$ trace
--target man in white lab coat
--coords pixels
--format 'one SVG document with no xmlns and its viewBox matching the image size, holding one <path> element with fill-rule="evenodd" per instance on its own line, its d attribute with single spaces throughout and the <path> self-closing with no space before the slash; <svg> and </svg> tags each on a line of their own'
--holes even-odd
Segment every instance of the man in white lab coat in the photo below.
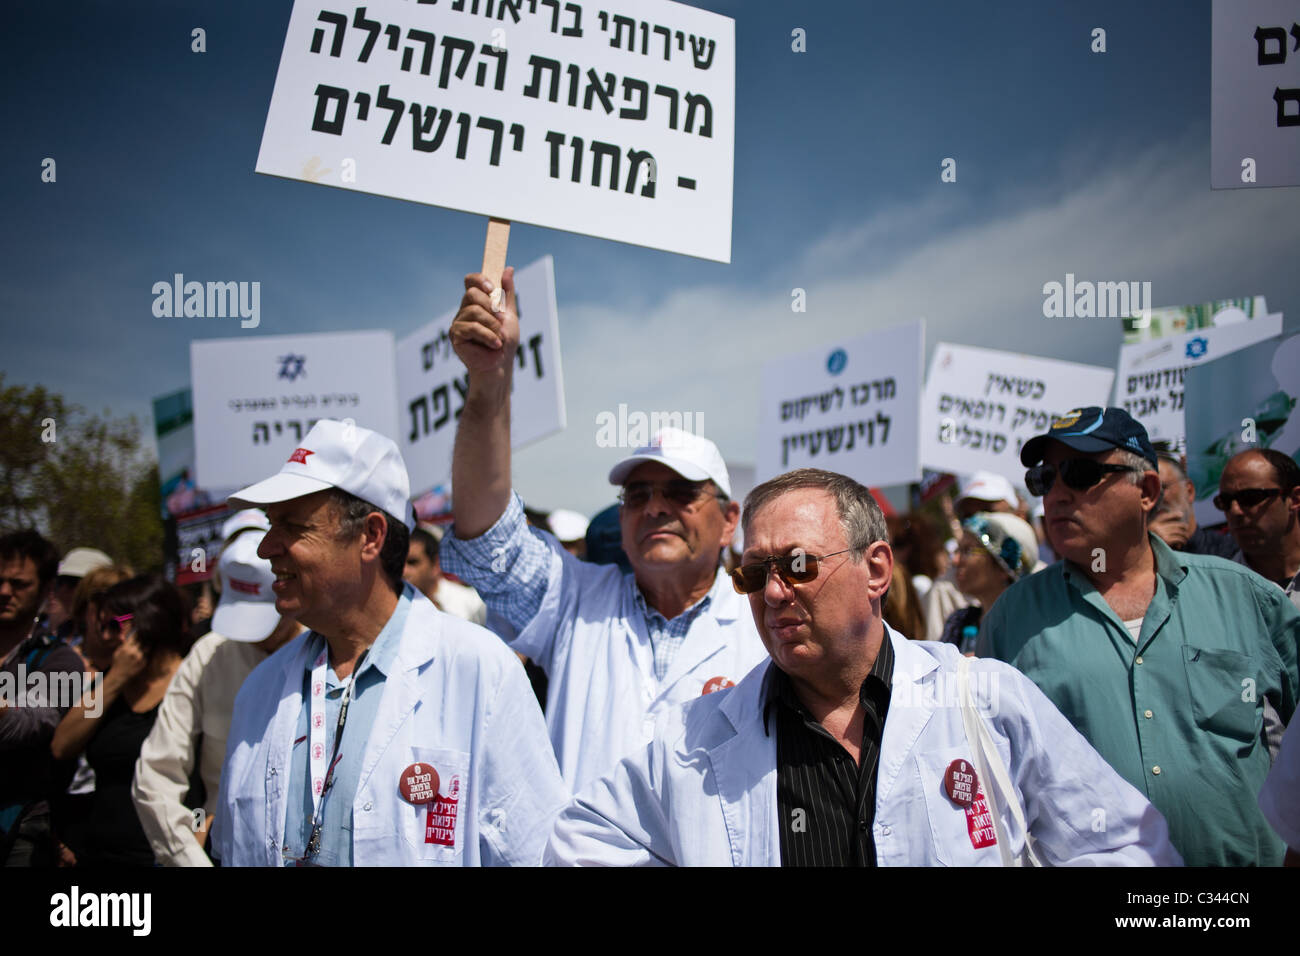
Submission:
<svg viewBox="0 0 1300 956">
<path fill-rule="evenodd" d="M 968 673 L 970 698 L 960 692 L 958 652 L 951 646 L 909 641 L 883 623 L 880 610 L 893 565 L 882 516 L 866 488 L 845 476 L 804 468 L 758 486 L 745 502 L 746 550 L 733 579 L 749 596 L 754 618 L 772 660 L 757 667 L 737 686 L 663 715 L 652 742 L 579 793 L 560 816 L 545 855 L 548 864 L 651 865 L 996 865 L 1026 861 L 1028 841 L 1038 861 L 1053 864 L 1179 864 L 1162 817 L 1136 790 L 1117 775 L 1028 680 L 1006 664 L 976 660 Z"/>
<path fill-rule="evenodd" d="M 272 563 L 277 611 L 311 628 L 259 665 L 240 688 L 230 729 L 213 843 L 222 865 L 535 865 L 566 792 L 547 742 L 544 723 L 521 664 L 492 633 L 443 613 L 402 579 L 411 519 L 408 475 L 394 442 L 350 423 L 320 420 L 277 474 L 234 495 L 236 503 L 266 507 L 271 525 L 257 552 Z"/>
<path fill-rule="evenodd" d="M 584 563 L 565 551 L 551 534 L 526 527 L 521 500 L 511 490 L 510 395 L 519 331 L 511 269 L 502 276 L 503 305 L 493 308 L 491 283 L 479 273 L 465 277 L 466 292 L 451 328 L 453 346 L 468 369 L 468 388 L 457 434 L 453 463 L 455 527 L 442 541 L 442 565 L 477 590 L 492 611 L 506 619 L 516 633 L 509 646 L 534 661 L 548 676 L 546 720 L 564 781 L 575 789 L 611 769 L 617 760 L 650 741 L 656 716 L 680 703 L 736 682 L 765 656 L 747 608 L 732 589 L 719 563 L 740 518 L 723 458 L 712 441 L 670 426 L 625 443 L 634 447 L 609 473 L 610 484 L 622 486 L 620 517 L 623 546 L 634 572 Z M 623 439 L 611 428 L 596 441 L 616 445 Z"/>
</svg>

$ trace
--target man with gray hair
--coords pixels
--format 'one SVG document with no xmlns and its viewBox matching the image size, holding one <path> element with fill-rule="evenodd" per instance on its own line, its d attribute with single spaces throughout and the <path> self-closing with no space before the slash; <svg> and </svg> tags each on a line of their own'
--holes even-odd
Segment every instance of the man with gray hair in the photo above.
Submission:
<svg viewBox="0 0 1300 956">
<path fill-rule="evenodd" d="M 1285 849 L 1260 812 L 1255 799 L 1271 764 L 1264 731 L 1266 701 L 1286 723 L 1295 709 L 1300 680 L 1297 665 L 1300 617 L 1281 591 L 1239 565 L 1220 558 L 1176 552 L 1148 530 L 1161 489 L 1156 456 L 1144 427 L 1120 408 L 1087 407 L 1070 411 L 1020 450 L 1030 492 L 1044 497 L 1049 542 L 1063 560 L 1007 589 L 981 623 L 979 654 L 1011 663 L 1031 679 L 1122 776 L 1146 795 L 1167 818 L 1173 843 L 1189 865 L 1278 865 Z"/>
<path fill-rule="evenodd" d="M 883 517 L 869 490 L 849 477 L 815 469 L 799 469 L 755 487 L 744 503 L 746 552 L 731 576 L 736 591 L 747 595 L 755 623 L 770 657 L 736 686 L 669 711 L 660 719 L 652 742 L 579 793 L 558 819 L 545 856 L 548 864 L 765 866 L 1012 865 L 1030 857 L 1054 864 L 1178 864 L 1161 816 L 1137 791 L 1119 778 L 1030 682 L 1005 664 L 965 659 L 951 645 L 909 641 L 883 622 L 881 605 L 894 568 Z"/>
<path fill-rule="evenodd" d="M 510 428 L 512 378 L 519 335 L 512 269 L 502 275 L 503 303 L 492 301 L 493 284 L 480 273 L 465 277 L 465 293 L 450 332 L 454 348 L 468 370 L 468 388 L 457 434 L 452 465 L 455 525 L 443 542 L 443 566 L 477 590 L 493 613 L 502 616 L 514 631 L 510 646 L 536 663 L 547 675 L 546 720 L 563 779 L 574 790 L 611 769 L 619 759 L 651 739 L 656 716 L 680 703 L 735 683 L 764 656 L 747 611 L 728 584 L 720 562 L 740 518 L 722 455 L 711 440 L 670 426 L 644 437 L 609 471 L 609 483 L 621 487 L 619 517 L 622 542 L 633 573 L 576 559 L 553 535 L 526 526 L 521 499 L 512 491 Z"/>
</svg>

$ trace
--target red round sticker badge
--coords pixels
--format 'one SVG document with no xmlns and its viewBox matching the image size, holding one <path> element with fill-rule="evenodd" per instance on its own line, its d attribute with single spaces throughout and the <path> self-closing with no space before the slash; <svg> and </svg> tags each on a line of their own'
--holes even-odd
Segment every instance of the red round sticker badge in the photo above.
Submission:
<svg viewBox="0 0 1300 956">
<path fill-rule="evenodd" d="M 399 792 L 403 799 L 412 804 L 418 805 L 432 802 L 437 796 L 440 782 L 438 774 L 432 765 L 425 763 L 415 763 L 403 770 L 399 780 Z"/>
<path fill-rule="evenodd" d="M 701 692 L 701 696 L 709 694 L 713 692 L 735 686 L 733 681 L 723 676 L 715 676 L 706 682 Z"/>
<path fill-rule="evenodd" d="M 947 794 L 955 803 L 968 806 L 973 802 L 978 786 L 978 780 L 974 769 L 968 761 L 961 759 L 956 759 L 949 764 L 944 775 L 944 787 Z"/>
</svg>

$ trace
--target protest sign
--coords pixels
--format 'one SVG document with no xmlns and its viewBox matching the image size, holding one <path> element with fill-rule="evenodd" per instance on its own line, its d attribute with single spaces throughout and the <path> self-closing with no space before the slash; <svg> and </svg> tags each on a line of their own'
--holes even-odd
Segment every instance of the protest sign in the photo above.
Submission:
<svg viewBox="0 0 1300 956">
<path fill-rule="evenodd" d="M 1151 341 L 1121 346 L 1113 404 L 1122 407 L 1146 427 L 1151 440 L 1168 442 L 1173 449 L 1182 450 L 1184 438 L 1184 376 L 1191 366 L 1212 360 L 1281 333 L 1282 315 L 1276 314 L 1210 328 L 1203 328 Z"/>
<path fill-rule="evenodd" d="M 1300 450 L 1300 414 L 1295 410 L 1300 393 L 1300 335 L 1283 339 L 1273 338 L 1187 370 L 1186 378 L 1187 450 L 1188 475 L 1196 489 L 1195 515 L 1199 524 L 1211 525 L 1224 521 L 1224 516 L 1210 501 L 1217 493 L 1222 470 L 1232 456 L 1249 449 L 1272 448 L 1294 458 Z"/>
<path fill-rule="evenodd" d="M 760 482 L 798 467 L 818 467 L 846 474 L 867 485 L 902 483 L 919 479 L 917 443 L 924 323 L 920 321 L 879 331 L 766 363 L 762 370 L 756 475 Z"/>
<path fill-rule="evenodd" d="M 468 388 L 468 373 L 452 348 L 449 332 L 454 312 L 424 326 L 398 342 L 396 364 L 398 407 L 403 427 L 394 437 L 399 443 L 410 474 L 413 494 L 450 479 L 454 438 Z M 515 272 L 516 298 L 520 324 L 520 342 L 516 352 L 511 409 L 511 447 L 518 448 L 565 428 L 565 411 L 553 269 L 553 261 L 549 255 Z"/>
<path fill-rule="evenodd" d="M 233 512 L 224 502 L 169 516 L 165 524 L 166 551 L 165 575 L 177 585 L 194 584 L 213 579 L 222 544 L 221 529 Z"/>
<path fill-rule="evenodd" d="M 1294 0 L 1214 0 L 1212 7 L 1211 98 L 1211 187 L 1300 186 L 1300 9 Z"/>
<path fill-rule="evenodd" d="M 276 473 L 319 418 L 348 420 L 397 440 L 393 338 L 386 330 L 194 341 L 190 344 L 198 486 L 236 489 Z"/>
<path fill-rule="evenodd" d="M 1069 410 L 1090 405 L 1105 405 L 1114 374 L 1110 369 L 995 350 L 939 343 L 933 355 L 922 406 L 921 460 L 928 469 L 963 474 L 985 469 L 1002 475 L 1019 485 L 1023 484 L 1025 469 L 1018 456 L 1026 440 L 1047 430 L 1053 420 Z"/>
<path fill-rule="evenodd" d="M 354 8 L 320 0 L 297 0 L 293 7 L 256 167 L 257 172 L 400 198 L 730 262 L 735 81 L 734 20 L 667 0 L 446 0 L 439 4 L 376 0 Z"/>
<path fill-rule="evenodd" d="M 1147 314 L 1123 319 L 1125 344 L 1151 341 L 1196 330 L 1240 322 L 1267 315 L 1266 297 L 1261 296 L 1219 300 L 1193 305 L 1147 309 Z"/>
</svg>

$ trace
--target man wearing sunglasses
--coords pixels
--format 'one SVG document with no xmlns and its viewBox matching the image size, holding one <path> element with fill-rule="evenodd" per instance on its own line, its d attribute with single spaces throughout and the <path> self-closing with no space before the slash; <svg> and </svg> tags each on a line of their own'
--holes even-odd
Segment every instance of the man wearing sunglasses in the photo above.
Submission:
<svg viewBox="0 0 1300 956">
<path fill-rule="evenodd" d="M 502 276 L 504 300 L 498 308 L 491 299 L 492 283 L 479 273 L 465 277 L 466 291 L 451 329 L 452 344 L 468 370 L 468 389 L 456 437 L 453 465 L 455 525 L 443 542 L 445 567 L 474 587 L 490 607 L 516 630 L 509 646 L 533 660 L 548 676 L 546 720 L 564 781 L 574 790 L 612 768 L 618 759 L 649 741 L 656 716 L 674 705 L 739 681 L 764 655 L 749 615 L 719 565 L 740 518 L 722 456 L 712 441 L 674 428 L 663 428 L 609 471 L 610 484 L 622 487 L 619 523 L 631 575 L 612 565 L 593 565 L 575 558 L 549 533 L 526 527 L 520 497 L 511 491 L 510 394 L 519 334 L 512 269 Z"/>
<path fill-rule="evenodd" d="M 1241 550 L 1240 561 L 1252 570 L 1283 588 L 1300 609 L 1300 467 L 1293 458 L 1272 448 L 1241 452 L 1227 462 L 1220 480 L 1220 490 L 1212 502 L 1224 513 L 1230 530 Z"/>
<path fill-rule="evenodd" d="M 999 865 L 1017 860 L 1032 834 L 1038 857 L 1054 864 L 1177 865 L 1164 822 L 1149 802 L 1115 773 L 1030 682 L 1006 665 L 991 661 L 971 663 L 972 707 L 964 713 L 956 681 L 962 657 L 952 645 L 908 640 L 882 621 L 882 605 L 894 567 L 883 516 L 868 490 L 849 477 L 815 469 L 799 469 L 760 485 L 746 498 L 744 563 L 732 572 L 735 589 L 748 595 L 751 613 L 770 657 L 735 687 L 668 712 L 657 727 L 654 740 L 584 791 L 562 812 L 547 848 L 548 864 L 762 866 Z M 1008 790 L 991 806 L 995 776 L 983 773 L 965 718 L 989 735 L 988 747 L 1006 755 Z"/>
<path fill-rule="evenodd" d="M 1255 800 L 1271 764 L 1264 730 L 1266 702 L 1286 723 L 1295 709 L 1300 677 L 1297 667 L 1300 615 L 1279 590 L 1241 566 L 1220 558 L 1175 552 L 1147 527 L 1161 494 L 1156 455 L 1144 428 L 1120 408 L 1089 407 L 1070 411 L 1020 450 L 1030 492 L 1043 496 L 1049 539 L 1063 560 L 1009 588 L 981 624 L 979 653 L 1009 662 L 1029 677 L 1124 778 L 1145 794 L 1168 819 L 1171 840 L 1189 865 L 1278 865 L 1285 849 L 1260 812 Z"/>
</svg>

